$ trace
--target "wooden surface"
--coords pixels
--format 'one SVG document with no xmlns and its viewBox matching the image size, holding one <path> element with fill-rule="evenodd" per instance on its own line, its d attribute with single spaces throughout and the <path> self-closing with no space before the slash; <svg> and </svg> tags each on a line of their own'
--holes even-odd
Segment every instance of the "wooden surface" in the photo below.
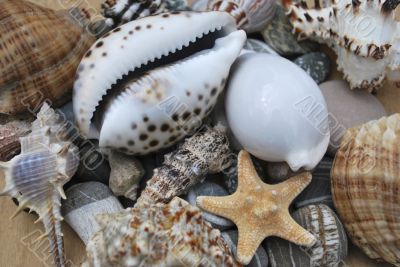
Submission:
<svg viewBox="0 0 400 267">
<path fill-rule="evenodd" d="M 35 242 L 35 239 L 44 231 L 41 224 L 33 224 L 36 216 L 23 213 L 12 220 L 7 219 L 14 213 L 16 207 L 9 197 L 2 197 L 0 200 L 0 209 L 1 213 L 0 222 L 0 267 L 27 267 L 51 266 L 51 259 L 47 251 L 47 241 Z M 83 244 L 74 232 L 64 222 L 63 229 L 65 240 L 66 254 L 69 262 L 68 266 L 79 266 L 85 260 L 85 249 Z M 57 9 L 67 8 L 77 2 L 81 2 L 95 17 L 100 16 L 98 12 L 100 0 L 30 0 L 45 6 Z M 390 84 L 386 84 L 377 94 L 378 98 L 383 102 L 388 112 L 391 113 L 400 112 L 400 90 Z M 349 255 L 343 265 L 351 267 L 384 267 L 392 265 L 382 263 L 378 263 L 365 256 L 360 250 L 351 245 Z M 331 75 L 330 79 L 337 79 L 342 76 L 336 72 Z M 3 177 L 0 176 L 0 188 L 3 188 Z"/>
</svg>

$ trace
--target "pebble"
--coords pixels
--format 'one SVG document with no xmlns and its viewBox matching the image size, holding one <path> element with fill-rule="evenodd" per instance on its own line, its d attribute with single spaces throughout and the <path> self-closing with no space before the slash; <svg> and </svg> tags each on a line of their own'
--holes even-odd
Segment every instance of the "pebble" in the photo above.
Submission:
<svg viewBox="0 0 400 267">
<path fill-rule="evenodd" d="M 265 250 L 262 246 L 259 246 L 253 258 L 250 263 L 245 266 L 250 267 L 267 267 L 268 265 L 268 256 Z M 231 249 L 235 256 L 236 254 L 238 238 L 238 232 L 235 230 L 229 230 L 231 231 L 222 232 L 221 234 L 224 239 L 228 245 Z"/>
<path fill-rule="evenodd" d="M 173 11 L 186 11 L 190 10 L 190 7 L 187 5 L 190 4 L 186 1 L 188 0 L 165 0 L 165 5 L 168 10 Z"/>
<path fill-rule="evenodd" d="M 267 174 L 268 180 L 271 183 L 277 183 L 282 182 L 302 171 L 297 172 L 293 172 L 290 168 L 290 166 L 285 162 L 266 162 L 265 165 L 265 169 Z"/>
<path fill-rule="evenodd" d="M 325 54 L 321 52 L 313 52 L 301 56 L 294 60 L 293 62 L 307 72 L 314 80 L 318 84 L 323 82 L 328 78 L 331 69 L 331 65 L 329 57 Z"/>
<path fill-rule="evenodd" d="M 193 187 L 187 194 L 186 199 L 192 206 L 197 206 L 196 200 L 198 196 L 225 196 L 229 194 L 223 187 L 218 184 L 208 181 L 204 181 L 204 182 Z M 203 212 L 203 218 L 211 224 L 215 228 L 222 230 L 231 228 L 234 226 L 233 222 L 229 220 L 219 216 L 207 212 Z"/>
<path fill-rule="evenodd" d="M 278 55 L 275 51 L 274 49 L 273 49 L 268 45 L 264 42 L 256 39 L 250 38 L 248 38 L 243 48 L 249 50 L 256 52 L 258 52 L 272 54 Z"/>
<path fill-rule="evenodd" d="M 296 222 L 309 231 L 317 238 L 316 244 L 308 249 L 277 237 L 271 237 L 266 239 L 263 243 L 265 249 L 267 250 L 271 267 L 280 267 L 317 266 L 332 267 L 341 266 L 340 264 L 347 255 L 348 246 L 348 242 L 344 228 L 338 217 L 330 208 L 325 205 L 311 205 L 295 211 L 292 216 Z"/>
<path fill-rule="evenodd" d="M 268 25 L 262 32 L 263 37 L 266 43 L 272 47 L 275 51 L 281 55 L 286 56 L 291 56 L 301 54 L 305 54 L 313 51 L 318 48 L 318 44 L 310 41 L 297 41 L 297 37 L 291 32 L 293 28 L 287 16 L 283 7 L 277 4 L 276 9 L 275 16 Z"/>
<path fill-rule="evenodd" d="M 360 90 L 351 90 L 347 82 L 339 80 L 325 82 L 319 86 L 327 104 L 329 113 L 329 123 L 331 136 L 327 154 L 334 156 L 338 149 L 342 138 L 346 130 L 353 127 L 363 124 L 372 120 L 375 120 L 387 115 L 384 107 L 376 97 L 366 91 Z"/>
</svg>

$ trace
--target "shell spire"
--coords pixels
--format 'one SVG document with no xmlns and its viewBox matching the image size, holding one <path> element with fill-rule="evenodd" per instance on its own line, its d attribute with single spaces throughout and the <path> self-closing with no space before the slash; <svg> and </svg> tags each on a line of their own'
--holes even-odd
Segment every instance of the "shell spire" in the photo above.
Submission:
<svg viewBox="0 0 400 267">
<path fill-rule="evenodd" d="M 72 143 L 62 138 L 64 129 L 62 125 L 58 120 L 58 115 L 45 103 L 42 107 L 31 127 L 32 132 L 25 137 L 20 138 L 21 146 L 21 154 L 15 157 L 8 162 L 0 162 L 0 170 L 4 172 L 5 176 L 5 188 L 0 194 L 1 196 L 8 195 L 17 199 L 19 203 L 19 207 L 13 217 L 25 208 L 35 211 L 39 216 L 35 223 L 40 222 L 44 223 L 45 233 L 42 237 L 48 236 L 51 252 L 54 257 L 54 262 L 56 266 L 65 266 L 64 250 L 61 227 L 61 222 L 63 219 L 60 212 L 61 198 L 65 198 L 65 194 L 62 188 L 65 183 L 69 181 L 76 171 L 79 163 L 78 150 Z"/>
</svg>

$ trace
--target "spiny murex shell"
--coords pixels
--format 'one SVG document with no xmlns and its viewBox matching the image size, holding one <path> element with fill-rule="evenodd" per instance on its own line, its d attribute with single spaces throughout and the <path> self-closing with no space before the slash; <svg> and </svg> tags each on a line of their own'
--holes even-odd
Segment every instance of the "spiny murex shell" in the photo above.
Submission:
<svg viewBox="0 0 400 267">
<path fill-rule="evenodd" d="M 145 209 L 133 208 L 114 214 L 105 214 L 98 217 L 98 221 L 102 229 L 94 235 L 87 245 L 88 260 L 83 266 L 105 267 L 112 266 L 128 266 L 132 267 L 139 266 L 167 267 L 188 266 L 240 266 L 234 259 L 230 250 L 221 236 L 219 230 L 213 229 L 209 223 L 203 220 L 201 211 L 197 208 L 190 205 L 176 196 L 169 204 L 154 204 Z"/>
<path fill-rule="evenodd" d="M 37 110 L 43 101 L 51 101 L 54 106 L 61 105 L 70 99 L 73 85 L 74 74 L 83 55 L 96 39 L 90 35 L 79 24 L 76 17 L 72 18 L 68 11 L 58 12 L 21 0 L 8 1 L 0 1 L 0 57 L 0 113 L 13 114 Z"/>
<path fill-rule="evenodd" d="M 394 11 L 400 1 L 392 0 L 373 1 L 367 0 L 359 0 L 355 1 L 349 0 L 334 1 L 331 5 L 320 5 L 319 0 L 315 1 L 315 9 L 308 8 L 304 2 L 300 4 L 291 4 L 291 0 L 286 0 L 294 30 L 302 36 L 309 37 L 332 46 L 338 56 L 338 69 L 344 73 L 346 80 L 350 82 L 351 88 L 362 88 L 371 91 L 378 89 L 386 77 L 394 81 L 400 81 L 400 23 L 396 20 Z"/>
<path fill-rule="evenodd" d="M 181 195 L 188 192 L 189 188 L 205 179 L 207 174 L 220 172 L 229 166 L 231 153 L 228 140 L 226 136 L 226 129 L 220 125 L 199 133 L 189 138 L 176 150 L 164 156 L 165 159 L 162 166 L 154 170 L 154 175 L 147 183 L 146 188 L 142 191 L 141 195 L 137 201 L 135 207 L 161 202 L 168 203 L 173 197 Z"/>
<path fill-rule="evenodd" d="M 333 200 L 342 221 L 352 241 L 358 246 L 370 257 L 376 259 L 382 259 L 400 267 L 400 165 L 399 161 L 400 147 L 400 113 L 376 121 L 372 121 L 359 127 L 348 130 L 345 135 L 336 156 L 331 174 Z"/>
<path fill-rule="evenodd" d="M 143 18 L 120 26 L 96 42 L 83 59 L 78 70 L 73 99 L 76 120 L 82 133 L 90 137 L 99 138 L 99 145 L 115 148 L 134 154 L 145 154 L 170 145 L 182 138 L 190 131 L 200 126 L 202 118 L 209 114 L 225 84 L 231 65 L 239 53 L 246 39 L 245 32 L 236 30 L 235 20 L 228 13 L 214 12 L 199 13 L 193 12 L 174 12 Z"/>
<path fill-rule="evenodd" d="M 54 256 L 54 262 L 56 266 L 65 266 L 64 251 L 61 228 L 61 222 L 63 219 L 60 212 L 60 204 L 61 197 L 66 198 L 62 186 L 69 181 L 76 171 L 79 163 L 78 150 L 72 143 L 61 139 L 63 127 L 58 121 L 59 117 L 45 102 L 37 115 L 37 119 L 32 124 L 32 132 L 25 137 L 20 138 L 21 146 L 21 154 L 15 157 L 10 162 L 0 162 L 0 170 L 4 172 L 5 176 L 5 187 L 0 195 L 8 195 L 17 199 L 19 203 L 18 209 L 13 217 L 25 208 L 35 211 L 40 216 L 37 221 L 42 221 L 46 232 L 42 237 L 48 237 L 50 244 L 50 248 L 51 252 Z"/>
</svg>

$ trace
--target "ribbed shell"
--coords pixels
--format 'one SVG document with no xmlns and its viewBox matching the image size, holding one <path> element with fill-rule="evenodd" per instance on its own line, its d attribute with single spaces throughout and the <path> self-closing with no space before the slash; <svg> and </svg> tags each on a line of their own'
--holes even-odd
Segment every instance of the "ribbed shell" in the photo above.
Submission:
<svg viewBox="0 0 400 267">
<path fill-rule="evenodd" d="M 43 101 L 47 100 L 51 101 L 53 106 L 58 106 L 66 102 L 70 99 L 76 69 L 83 55 L 94 41 L 93 37 L 85 33 L 84 29 L 67 16 L 67 12 L 58 12 L 21 0 L 6 0 L 0 2 L 0 113 L 15 114 L 38 109 Z"/>
<path fill-rule="evenodd" d="M 352 241 L 364 251 L 370 258 L 385 260 L 400 267 L 400 162 L 399 158 L 400 150 L 400 113 L 376 121 L 372 121 L 359 127 L 348 130 L 343 139 L 339 150 L 336 155 L 331 175 L 332 183 L 332 191 L 334 203 Z"/>
</svg>

